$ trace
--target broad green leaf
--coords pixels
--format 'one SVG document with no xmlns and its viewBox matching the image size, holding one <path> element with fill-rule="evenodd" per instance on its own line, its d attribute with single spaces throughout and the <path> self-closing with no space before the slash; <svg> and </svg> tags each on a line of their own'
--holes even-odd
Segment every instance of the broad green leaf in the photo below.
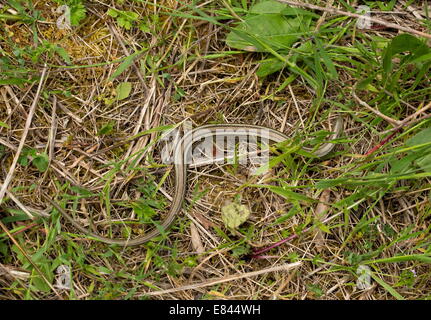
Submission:
<svg viewBox="0 0 431 320">
<path fill-rule="evenodd" d="M 120 11 L 122 10 L 109 9 L 107 12 L 108 15 L 112 17 L 116 18 L 118 25 L 125 28 L 127 30 L 128 30 L 132 27 L 133 23 L 134 22 L 138 20 L 139 16 L 140 15 L 136 13 L 131 11 Z"/>
<path fill-rule="evenodd" d="M 406 141 L 406 145 L 411 147 L 414 146 L 429 143 L 431 142 L 431 127 L 422 130 L 418 133 Z"/>
<path fill-rule="evenodd" d="M 128 97 L 129 97 L 132 87 L 130 82 L 123 82 L 118 85 L 116 89 L 117 96 L 116 97 L 117 100 L 122 100 L 127 98 Z"/>
<path fill-rule="evenodd" d="M 32 257 L 33 262 L 37 264 L 40 271 L 44 274 L 45 278 L 43 279 L 41 275 L 36 270 L 32 268 L 31 280 L 31 284 L 38 290 L 44 292 L 50 292 L 51 290 L 50 286 L 45 280 L 45 279 L 51 284 L 54 278 L 54 274 L 53 274 L 51 265 L 51 261 L 44 256 L 42 250 L 38 251 L 40 252 L 35 253 Z"/>
<path fill-rule="evenodd" d="M 262 15 L 252 16 L 247 18 L 228 34 L 226 41 L 229 46 L 235 48 L 249 51 L 268 52 L 266 45 L 276 51 L 283 49 L 288 50 L 294 42 L 296 42 L 301 32 L 301 21 L 298 19 L 288 19 L 280 14 L 260 14 Z"/>
<path fill-rule="evenodd" d="M 156 212 L 155 208 L 157 208 L 157 206 L 152 206 L 152 203 L 148 202 L 144 199 L 139 199 L 139 200 L 132 203 L 131 205 L 134 211 L 139 218 L 141 222 L 146 223 L 150 223 Z"/>
<path fill-rule="evenodd" d="M 428 149 L 429 153 L 425 156 L 417 160 L 416 163 L 422 170 L 430 172 L 431 170 L 431 149 Z"/>
<path fill-rule="evenodd" d="M 427 128 L 422 130 L 418 133 L 406 141 L 406 146 L 411 148 L 417 146 L 419 147 L 414 150 L 409 150 L 406 155 L 399 159 L 395 155 L 389 162 L 391 169 L 391 173 L 401 173 L 410 171 L 412 169 L 412 165 L 415 164 L 424 171 L 431 172 L 431 128 Z"/>
<path fill-rule="evenodd" d="M 389 160 L 389 163 L 391 167 L 391 173 L 397 173 L 408 172 L 409 169 L 412 163 L 417 157 L 416 153 L 411 153 L 399 159 L 394 156 L 394 159 Z"/>
<path fill-rule="evenodd" d="M 423 55 L 429 53 L 429 48 L 419 39 L 409 34 L 401 34 L 393 39 L 385 51 L 383 58 L 383 68 L 386 74 L 390 72 L 392 68 L 392 58 L 397 54 L 404 52 L 411 52 L 413 58 L 415 58 Z"/>
<path fill-rule="evenodd" d="M 32 284 L 36 290 L 44 292 L 50 292 L 51 288 L 50 287 L 40 275 L 34 269 L 32 272 L 32 280 L 31 278 Z"/>
<path fill-rule="evenodd" d="M 431 53 L 426 54 L 422 55 L 421 55 L 410 62 L 415 63 L 419 63 L 431 60 Z"/>
<path fill-rule="evenodd" d="M 130 30 L 132 26 L 132 22 L 128 20 L 124 17 L 118 17 L 117 20 L 117 22 L 120 27 L 124 27 L 126 30 Z"/>
<path fill-rule="evenodd" d="M 275 13 L 280 13 L 285 9 L 287 8 L 287 5 L 274 0 L 270 0 L 266 1 L 263 1 L 256 4 L 250 9 L 250 13 L 260 14 Z"/>
</svg>

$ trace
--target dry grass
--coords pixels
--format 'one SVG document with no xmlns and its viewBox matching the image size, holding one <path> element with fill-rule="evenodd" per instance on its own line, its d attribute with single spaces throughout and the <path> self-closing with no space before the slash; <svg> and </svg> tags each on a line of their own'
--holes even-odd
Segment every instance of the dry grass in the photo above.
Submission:
<svg viewBox="0 0 431 320">
<path fill-rule="evenodd" d="M 309 186 L 315 180 L 336 178 L 361 164 L 360 157 L 382 140 L 378 133 L 388 128 L 386 123 L 377 121 L 352 100 L 350 91 L 358 79 L 340 67 L 339 81 L 330 82 L 325 94 L 325 102 L 316 107 L 314 90 L 299 78 L 279 91 L 286 74 L 282 72 L 261 80 L 255 74 L 260 55 L 246 52 L 206 60 L 203 56 L 233 50 L 225 45 L 226 30 L 207 22 L 166 15 L 162 6 L 179 9 L 178 1 L 157 1 L 160 7 L 126 0 L 122 7 L 136 12 L 147 19 L 156 15 L 159 20 L 148 33 L 120 28 L 106 13 L 108 8 L 117 7 L 114 2 L 88 1 L 87 19 L 71 32 L 59 31 L 54 23 L 57 15 L 50 11 L 56 4 L 51 1 L 35 1 L 34 6 L 47 21 L 36 25 L 40 43 L 45 40 L 67 49 L 74 65 L 103 64 L 95 67 L 79 68 L 53 67 L 64 65 L 59 55 L 45 56 L 26 71 L 36 77 L 43 68 L 42 61 L 49 63 L 46 80 L 24 145 L 50 155 L 50 169 L 42 174 L 32 165 L 16 166 L 6 199 L 0 206 L 2 217 L 11 216 L 23 207 L 34 213 L 51 214 L 51 218 L 17 221 L 6 224 L 13 236 L 52 282 L 58 264 L 71 263 L 74 290 L 58 290 L 63 298 L 91 299 L 112 298 L 139 298 L 151 291 L 169 290 L 155 299 L 394 299 L 389 291 L 374 280 L 370 289 L 360 291 L 356 286 L 355 263 L 350 262 L 348 254 L 360 255 L 390 243 L 392 239 L 385 230 L 391 229 L 397 234 L 409 227 L 420 235 L 397 242 L 375 258 L 382 259 L 404 254 L 425 253 L 423 247 L 415 247 L 429 240 L 429 178 L 400 182 L 379 199 L 365 195 L 357 206 L 343 205 L 342 201 L 355 193 L 357 189 L 337 187 L 326 192 L 325 204 L 291 202 L 265 188 L 243 187 L 258 182 L 246 166 L 212 165 L 190 169 L 186 208 L 165 239 L 133 248 L 115 248 L 89 239 L 80 234 L 47 205 L 42 193 L 63 201 L 74 185 L 99 195 L 75 201 L 76 219 L 84 225 L 96 225 L 95 231 L 114 237 L 124 235 L 125 227 L 117 222 L 135 216 L 133 211 L 120 204 L 145 197 L 145 190 L 161 182 L 160 191 L 153 198 L 166 206 L 159 213 L 161 219 L 175 188 L 172 172 L 166 167 L 159 167 L 161 146 L 157 144 L 137 158 L 130 171 L 130 157 L 156 139 L 156 133 L 125 142 L 124 140 L 145 130 L 190 119 L 197 125 L 212 123 L 239 123 L 256 124 L 278 129 L 293 137 L 305 137 L 324 128 L 330 129 L 329 111 L 341 111 L 345 117 L 344 141 L 324 160 L 312 160 L 297 156 L 290 168 L 280 164 L 265 176 L 264 184 L 274 184 L 283 179 L 297 191 L 314 199 L 320 199 L 323 191 Z M 0 127 L 0 144 L 5 147 L 1 160 L 0 181 L 4 181 L 21 138 L 29 109 L 36 97 L 37 82 L 20 86 L 12 85 L 0 87 L 0 120 L 11 128 Z M 38 275 L 4 233 L 0 239 L 0 299 L 57 299 L 55 292 L 40 290 L 30 278 Z M 397 263 L 371 264 L 374 272 L 406 299 L 430 298 L 430 266 L 417 260 Z M 263 247 L 303 229 L 314 219 L 316 212 L 332 218 L 330 235 L 316 229 L 272 250 L 264 259 L 243 260 L 235 254 L 249 245 Z M 224 201 L 232 199 L 239 194 L 252 213 L 240 236 L 231 235 L 224 229 L 220 214 Z M 2 31 L 1 50 L 10 54 L 15 48 L 33 46 L 32 31 L 28 23 L 1 23 L 6 27 Z M 399 3 L 394 14 L 381 14 L 387 21 L 419 29 L 418 18 Z M 113 82 L 109 80 L 119 63 L 108 63 L 147 47 L 135 64 Z M 110 104 L 108 100 L 114 98 L 116 84 L 125 81 L 132 83 L 132 91 L 127 99 Z M 258 275 L 248 273 L 298 261 L 302 264 L 294 269 L 268 272 Z M 414 286 L 400 284 L 400 277 L 406 269 L 415 271 Z M 355 229 L 367 211 L 368 218 L 380 218 L 359 231 Z M 396 32 L 392 30 L 369 30 L 370 34 L 391 38 Z M 357 40 L 354 35 L 342 38 L 337 45 L 349 47 Z M 113 129 L 110 135 L 98 135 L 101 128 L 112 121 Z M 135 236 L 147 230 L 138 224 L 127 231 Z M 406 108 L 395 113 L 403 119 L 416 110 Z M 279 222 L 279 217 L 293 210 L 298 210 L 289 220 Z M 409 102 L 416 109 L 430 94 Z M 204 286 L 205 282 L 231 277 L 230 281 Z M 168 291 L 193 284 L 197 285 L 193 289 Z M 402 139 L 393 143 L 401 146 Z"/>
</svg>

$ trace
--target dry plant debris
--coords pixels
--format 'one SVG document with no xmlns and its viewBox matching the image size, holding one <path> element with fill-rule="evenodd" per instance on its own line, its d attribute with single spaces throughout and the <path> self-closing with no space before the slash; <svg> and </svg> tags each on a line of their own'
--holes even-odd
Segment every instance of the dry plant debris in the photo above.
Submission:
<svg viewBox="0 0 431 320">
<path fill-rule="evenodd" d="M 371 29 L 357 29 L 355 8 L 364 1 L 282 1 L 281 12 L 265 12 L 252 7 L 265 1 L 193 1 L 158 0 L 154 1 L 43 0 L 10 2 L 2 0 L 0 4 L 0 279 L 0 299 L 319 299 L 431 299 L 430 199 L 431 191 L 430 111 L 430 11 L 422 1 L 373 1 Z M 187 120 L 195 126 L 211 123 L 238 123 L 262 125 L 280 130 L 292 136 L 291 143 L 274 151 L 278 161 L 265 176 L 256 179 L 245 166 L 233 164 L 211 165 L 188 169 L 189 181 L 184 210 L 174 226 L 153 241 L 138 247 L 124 248 L 106 245 L 82 235 L 43 199 L 45 194 L 60 203 L 79 223 L 105 236 L 127 238 L 142 234 L 162 220 L 174 192 L 173 168 L 162 163 L 161 129 Z M 229 32 L 241 32 L 241 23 L 252 23 L 253 19 L 278 19 L 278 24 L 300 16 L 308 25 L 288 47 L 274 42 L 274 34 L 253 34 L 244 50 L 226 45 Z M 333 113 L 344 115 L 345 127 L 334 151 L 323 159 L 314 159 L 297 152 L 300 145 L 316 146 L 327 138 Z M 239 196 L 251 214 L 233 235 L 224 226 L 221 213 L 223 202 Z M 71 289 L 57 287 L 57 268 L 63 264 L 71 268 Z M 63 4 L 71 7 L 71 26 L 62 30 L 56 23 L 63 13 L 55 10 Z M 359 265 L 371 267 L 370 286 L 356 287 Z"/>
</svg>

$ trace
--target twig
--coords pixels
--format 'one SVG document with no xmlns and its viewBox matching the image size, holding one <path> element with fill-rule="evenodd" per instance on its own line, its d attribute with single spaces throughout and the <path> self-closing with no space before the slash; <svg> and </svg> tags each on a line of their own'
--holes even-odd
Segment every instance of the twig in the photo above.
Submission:
<svg viewBox="0 0 431 320">
<path fill-rule="evenodd" d="M 418 116 L 422 114 L 426 111 L 430 109 L 431 109 L 431 102 L 426 105 L 426 106 L 421 109 L 420 109 L 413 114 L 401 121 L 399 125 L 393 128 L 386 131 L 382 132 L 384 134 L 389 133 L 395 131 L 397 131 L 403 127 L 411 126 L 413 124 L 419 122 L 423 120 L 431 117 L 431 114 L 427 114 L 419 118 L 417 118 Z"/>
<path fill-rule="evenodd" d="M 318 20 L 316 24 L 315 30 L 318 31 L 325 20 L 328 12 L 324 12 L 323 14 Z M 334 1 L 335 0 L 329 0 L 327 3 L 326 7 L 331 8 L 334 2 Z"/>
<path fill-rule="evenodd" d="M 204 287 L 211 286 L 222 283 L 240 279 L 258 276 L 258 275 L 265 274 L 272 272 L 283 271 L 287 271 L 298 267 L 302 265 L 302 262 L 295 262 L 297 263 L 286 264 L 268 268 L 256 271 L 229 276 L 215 279 L 208 281 L 180 287 L 164 290 L 149 292 L 144 294 L 144 296 L 153 296 L 167 294 L 175 292 L 196 289 Z"/>
<path fill-rule="evenodd" d="M 292 85 L 288 85 L 289 91 L 292 98 L 294 102 L 294 104 L 297 110 L 298 114 L 302 127 L 303 128 L 305 128 L 304 120 L 303 120 L 299 106 L 295 95 L 291 86 Z"/>
<path fill-rule="evenodd" d="M 48 145 L 49 145 L 48 153 L 49 159 L 49 163 L 51 164 L 54 154 L 55 143 L 55 139 L 57 131 L 57 124 L 58 124 L 56 112 L 57 108 L 57 97 L 54 95 L 52 103 L 51 123 L 51 127 L 50 129 Z"/>
<path fill-rule="evenodd" d="M 384 114 L 378 110 L 372 107 L 358 97 L 355 92 L 355 88 L 353 88 L 352 93 L 352 95 L 358 103 L 362 106 L 366 108 L 378 116 L 395 126 L 399 126 L 402 122 L 403 121 L 396 120 Z"/>
<path fill-rule="evenodd" d="M 45 64 L 44 68 L 43 68 L 38 88 L 37 89 L 36 95 L 30 108 L 27 118 L 23 133 L 18 148 L 11 165 L 8 173 L 6 177 L 0 190 L 0 204 L 5 194 L 9 184 L 10 183 L 16 167 L 19 158 L 22 150 L 24 146 L 27 135 L 31 124 L 40 95 L 44 81 L 47 70 L 47 65 Z"/>
<path fill-rule="evenodd" d="M 314 214 L 314 216 L 317 221 L 321 221 L 325 219 L 327 217 L 328 205 L 330 197 L 330 190 L 328 189 L 324 189 L 326 190 L 323 190 L 320 196 L 319 202 L 316 207 Z M 318 252 L 322 252 L 325 246 L 325 235 L 323 231 L 319 228 L 318 228 L 315 233 L 315 238 L 316 248 Z"/>
<path fill-rule="evenodd" d="M 386 26 L 386 27 L 396 29 L 430 39 L 431 39 L 431 35 L 411 28 L 402 26 L 379 19 L 368 16 L 355 13 L 347 12 L 331 7 L 322 7 L 306 3 L 286 0 L 276 0 L 279 2 L 294 6 L 306 8 L 313 10 L 316 10 L 326 12 L 333 14 L 338 14 L 354 18 L 359 18 L 367 20 L 374 23 Z"/>
</svg>

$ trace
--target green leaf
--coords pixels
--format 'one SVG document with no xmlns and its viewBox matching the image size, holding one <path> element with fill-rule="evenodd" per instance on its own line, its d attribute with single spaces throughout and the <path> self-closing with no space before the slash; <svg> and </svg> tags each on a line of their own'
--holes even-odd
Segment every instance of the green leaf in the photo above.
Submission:
<svg viewBox="0 0 431 320">
<path fill-rule="evenodd" d="M 319 221 L 317 222 L 316 223 L 317 227 L 322 231 L 328 234 L 331 234 L 330 229 L 329 227 Z"/>
<path fill-rule="evenodd" d="M 85 6 L 81 3 L 77 3 L 77 4 L 70 6 L 70 20 L 72 25 L 74 26 L 78 26 L 83 19 L 85 19 L 86 15 L 86 10 Z"/>
<path fill-rule="evenodd" d="M 32 256 L 33 261 L 38 265 L 39 269 L 44 275 L 47 280 L 51 285 L 54 278 L 54 274 L 53 274 L 50 261 L 42 255 L 38 255 L 38 252 Z M 38 290 L 44 292 L 50 292 L 51 290 L 49 285 L 35 269 L 32 269 L 31 282 L 34 287 Z M 43 251 L 39 251 L 40 253 Z"/>
<path fill-rule="evenodd" d="M 420 63 L 425 62 L 431 60 L 431 53 L 426 54 L 422 55 L 421 55 L 410 62 L 415 63 Z"/>
<path fill-rule="evenodd" d="M 400 295 L 397 291 L 384 281 L 372 272 L 370 274 L 373 279 L 385 289 L 393 296 L 398 300 L 404 300 L 404 297 Z"/>
<path fill-rule="evenodd" d="M 316 183 L 316 188 L 319 189 L 325 189 L 333 187 L 344 183 L 350 179 L 344 178 L 340 178 L 338 179 L 334 179 L 322 180 Z"/>
<path fill-rule="evenodd" d="M 409 34 L 402 34 L 392 39 L 391 43 L 388 46 L 383 57 L 383 68 L 385 73 L 387 74 L 391 71 L 392 67 L 392 58 L 397 54 L 408 51 L 412 53 L 412 58 L 414 59 L 425 54 L 429 53 L 429 48 L 419 39 Z"/>
<path fill-rule="evenodd" d="M 130 21 L 123 17 L 118 17 L 117 20 L 118 25 L 125 28 L 126 30 L 130 30 L 132 26 L 132 23 Z"/>
<path fill-rule="evenodd" d="M 30 80 L 19 78 L 8 78 L 6 79 L 0 79 L 0 85 L 19 85 L 30 82 L 28 81 Z"/>
<path fill-rule="evenodd" d="M 132 27 L 133 23 L 134 22 L 138 20 L 139 16 L 137 13 L 130 11 L 124 11 L 113 9 L 109 9 L 107 12 L 108 15 L 112 17 L 116 18 L 117 22 L 118 25 L 125 28 L 127 30 L 128 30 Z"/>
<path fill-rule="evenodd" d="M 26 147 L 24 147 L 18 159 L 18 163 L 23 166 L 27 166 L 29 162 L 29 156 L 31 156 L 33 157 L 37 155 L 37 151 L 33 149 Z"/>
<path fill-rule="evenodd" d="M 130 21 L 135 21 L 139 18 L 139 14 L 136 13 L 131 11 L 121 11 L 120 14 L 124 16 L 124 18 Z"/>
<path fill-rule="evenodd" d="M 40 172 L 44 172 L 48 169 L 49 161 L 48 155 L 45 153 L 41 153 L 34 157 L 32 163 Z"/>
<path fill-rule="evenodd" d="M 99 136 L 104 135 L 108 135 L 112 133 L 115 124 L 114 122 L 110 122 L 101 127 L 103 128 L 101 128 L 98 133 Z"/>
<path fill-rule="evenodd" d="M 431 127 L 422 130 L 418 133 L 406 141 L 406 145 L 412 147 L 418 145 L 429 143 L 431 143 Z"/>
<path fill-rule="evenodd" d="M 323 63 L 326 67 L 327 71 L 326 73 L 329 75 L 328 79 L 337 79 L 338 75 L 335 67 L 332 61 L 322 45 L 321 41 L 317 40 L 316 41 L 316 45 L 318 49 L 317 51 L 316 49 L 316 56 L 318 61 Z"/>
<path fill-rule="evenodd" d="M 127 98 L 128 97 L 129 97 L 132 87 L 131 83 L 129 82 L 123 82 L 118 85 L 116 89 L 117 96 L 116 97 L 117 100 L 122 100 Z"/>
<path fill-rule="evenodd" d="M 7 208 L 6 211 L 12 214 L 12 216 L 8 216 L 0 220 L 4 223 L 9 223 L 13 222 L 30 220 L 31 218 L 25 213 L 21 210 L 14 209 L 10 208 Z"/>
<path fill-rule="evenodd" d="M 132 55 L 126 57 L 124 60 L 115 71 L 111 76 L 108 81 L 112 81 L 128 68 L 131 66 L 134 60 L 138 53 L 137 52 L 133 54 L 130 54 Z"/>
<path fill-rule="evenodd" d="M 282 223 L 289 219 L 299 212 L 299 210 L 297 206 L 293 206 L 288 212 L 287 214 L 283 215 L 275 220 L 273 224 L 273 225 L 277 225 Z"/>
<path fill-rule="evenodd" d="M 53 48 L 53 49 L 66 63 L 70 65 L 71 64 L 71 60 L 69 55 L 67 51 L 63 48 L 57 45 L 56 44 Z"/>
<path fill-rule="evenodd" d="M 287 189 L 279 186 L 266 185 L 262 185 L 259 187 L 263 187 L 266 188 L 279 195 L 289 200 L 305 201 L 308 202 L 313 202 L 317 201 L 313 199 L 306 196 Z"/>
<path fill-rule="evenodd" d="M 405 156 L 400 159 L 399 159 L 395 156 L 394 155 L 392 160 L 391 158 L 389 162 L 391 168 L 390 172 L 393 173 L 399 173 L 408 172 L 410 167 L 412 163 L 417 157 L 418 156 L 414 153 L 410 153 Z"/>
<path fill-rule="evenodd" d="M 155 209 L 160 208 L 161 204 L 156 201 L 151 201 L 151 199 L 140 199 L 136 201 L 134 201 L 131 205 L 131 206 L 136 214 L 140 221 L 144 223 L 148 223 L 152 222 L 152 219 L 156 214 L 157 213 Z"/>
<path fill-rule="evenodd" d="M 237 228 L 247 220 L 250 214 L 250 210 L 244 205 L 234 202 L 231 203 L 226 205 L 221 208 L 222 214 L 222 219 L 225 225 L 228 229 L 232 229 L 232 230 Z"/>
<path fill-rule="evenodd" d="M 275 13 L 280 13 L 285 9 L 287 8 L 287 5 L 274 0 L 270 0 L 266 1 L 263 1 L 256 4 L 250 9 L 250 13 L 260 14 Z"/>
<path fill-rule="evenodd" d="M 5 127 L 3 128 L 9 129 L 10 128 L 9 125 L 8 125 L 5 123 L 1 121 L 0 122 L 0 127 Z"/>
<path fill-rule="evenodd" d="M 112 17 L 114 17 L 114 18 L 118 16 L 118 11 L 114 9 L 108 9 L 107 14 Z"/>
<path fill-rule="evenodd" d="M 139 25 L 139 28 L 142 32 L 147 33 L 151 33 L 151 29 L 150 28 L 146 23 L 142 21 Z"/>
<path fill-rule="evenodd" d="M 293 43 L 297 41 L 301 30 L 301 21 L 298 19 L 288 19 L 280 14 L 260 14 L 262 15 L 252 16 L 247 18 L 242 22 L 228 34 L 226 41 L 229 46 L 235 48 L 249 51 L 266 52 L 270 51 L 265 47 L 268 46 L 274 50 L 289 49 Z"/>
<path fill-rule="evenodd" d="M 429 150 L 429 154 L 417 160 L 416 159 L 416 164 L 424 171 L 431 172 L 431 150 Z"/>
</svg>

